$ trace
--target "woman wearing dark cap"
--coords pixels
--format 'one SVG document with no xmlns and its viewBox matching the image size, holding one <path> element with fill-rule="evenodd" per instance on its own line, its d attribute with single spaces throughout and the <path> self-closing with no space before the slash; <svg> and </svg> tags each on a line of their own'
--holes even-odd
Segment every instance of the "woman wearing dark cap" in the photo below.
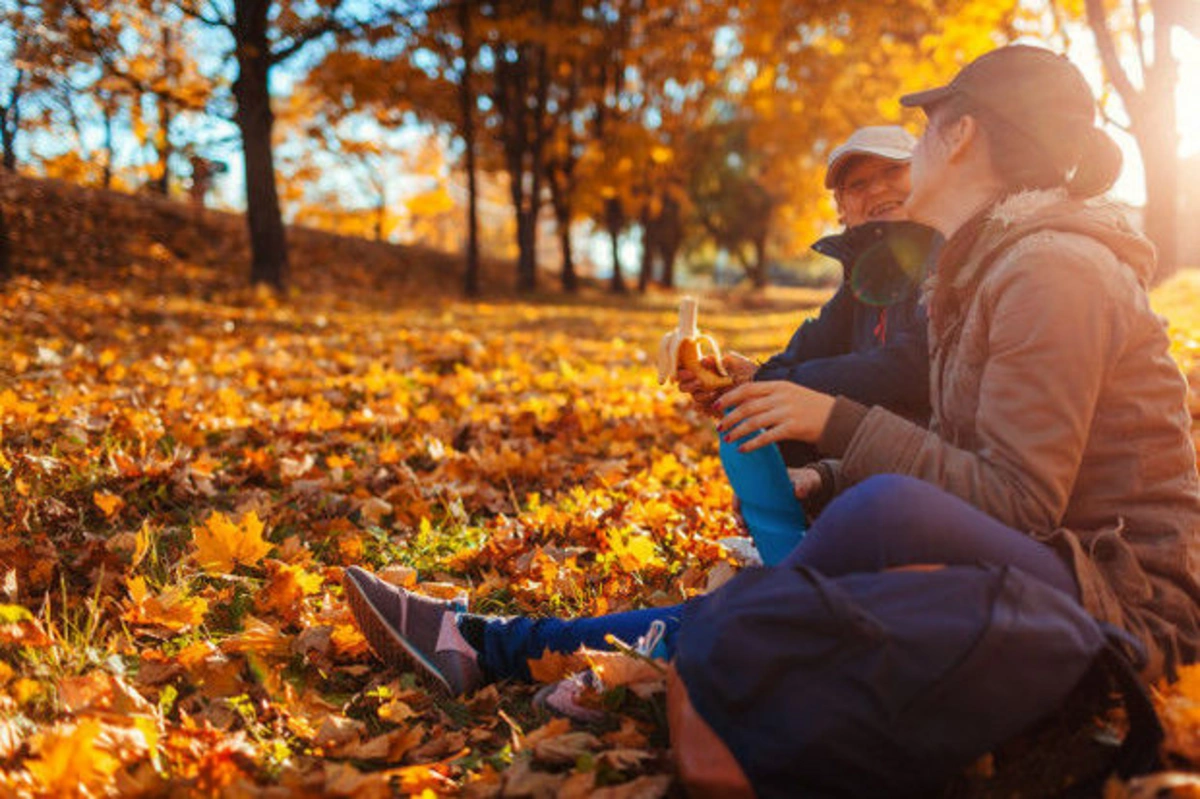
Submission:
<svg viewBox="0 0 1200 799">
<path fill-rule="evenodd" d="M 932 424 L 928 430 L 879 407 L 870 408 L 786 382 L 754 382 L 729 391 L 719 403 L 732 410 L 721 425 L 732 441 L 761 430 L 745 449 L 783 440 L 808 441 L 829 457 L 840 458 L 849 489 L 827 508 L 787 560 L 831 577 L 919 564 L 1009 564 L 1078 599 L 1089 612 L 1136 635 L 1150 653 L 1144 676 L 1156 677 L 1197 658 L 1200 645 L 1200 488 L 1182 377 L 1170 357 L 1167 330 L 1149 306 L 1145 288 L 1154 264 L 1153 249 L 1111 205 L 1088 200 L 1110 188 L 1120 170 L 1116 145 L 1094 125 L 1094 98 L 1078 70 L 1067 59 L 1040 48 L 1013 46 L 993 51 L 965 67 L 948 86 L 902 98 L 927 113 L 928 125 L 913 158 L 909 215 L 947 237 L 929 292 Z M 657 619 L 666 623 L 666 650 L 671 651 L 680 609 L 654 608 L 581 621 L 485 618 L 390 586 L 359 569 L 349 569 L 344 583 L 357 619 L 377 652 L 414 661 L 454 693 L 470 690 L 488 678 L 528 677 L 526 659 L 553 650 L 603 646 L 608 631 L 627 639 Z"/>
<path fill-rule="evenodd" d="M 1165 325 L 1152 311 L 1145 291 L 1154 266 L 1154 249 L 1111 204 L 1088 200 L 1111 187 L 1121 168 L 1120 152 L 1110 138 L 1094 126 L 1095 101 L 1080 71 L 1065 58 L 1039 48 L 1013 45 L 991 52 L 964 68 L 949 85 L 902 98 L 902 104 L 923 108 L 929 121 L 913 157 L 909 217 L 938 229 L 948 239 L 928 288 L 933 424 L 926 430 L 883 410 L 781 384 L 753 384 L 726 395 L 725 431 L 735 439 L 756 429 L 766 431 L 746 448 L 789 437 L 812 442 L 829 457 L 841 457 L 845 480 L 858 485 L 831 508 L 792 557 L 836 572 L 859 571 L 912 562 L 949 563 L 980 560 L 1019 565 L 1076 595 L 1091 614 L 1136 634 L 1150 653 L 1146 676 L 1158 676 L 1200 656 L 1200 494 L 1184 380 L 1171 358 Z M 962 499 L 981 512 L 949 518 Z"/>
</svg>

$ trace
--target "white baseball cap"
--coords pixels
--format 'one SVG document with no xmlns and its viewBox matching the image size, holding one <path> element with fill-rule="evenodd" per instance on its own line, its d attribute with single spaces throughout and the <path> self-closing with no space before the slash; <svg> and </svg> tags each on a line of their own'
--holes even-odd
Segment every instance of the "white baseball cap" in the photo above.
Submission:
<svg viewBox="0 0 1200 799">
<path fill-rule="evenodd" d="M 870 155 L 894 161 L 910 161 L 917 142 L 916 138 L 900 126 L 867 126 L 854 131 L 846 141 L 835 148 L 829 155 L 825 180 L 825 188 L 832 188 L 837 185 L 841 172 L 853 155 Z"/>
</svg>

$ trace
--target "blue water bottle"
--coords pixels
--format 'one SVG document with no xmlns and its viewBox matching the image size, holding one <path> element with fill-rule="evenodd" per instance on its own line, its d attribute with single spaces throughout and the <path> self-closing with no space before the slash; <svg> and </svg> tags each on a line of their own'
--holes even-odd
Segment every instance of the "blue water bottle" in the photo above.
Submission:
<svg viewBox="0 0 1200 799">
<path fill-rule="evenodd" d="M 727 442 L 719 435 L 719 456 L 728 479 L 740 502 L 740 511 L 757 549 L 765 565 L 776 565 L 802 540 L 807 528 L 807 519 L 803 508 L 796 496 L 778 445 L 772 444 L 744 454 L 737 447 L 762 432 L 757 431 L 736 442 Z"/>
</svg>

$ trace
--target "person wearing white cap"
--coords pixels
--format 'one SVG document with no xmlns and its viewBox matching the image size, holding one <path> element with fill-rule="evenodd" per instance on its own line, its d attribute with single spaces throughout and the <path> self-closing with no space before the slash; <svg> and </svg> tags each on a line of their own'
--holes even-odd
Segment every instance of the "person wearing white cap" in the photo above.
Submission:
<svg viewBox="0 0 1200 799">
<path fill-rule="evenodd" d="M 909 165 L 917 139 L 898 126 L 863 126 L 829 153 L 824 185 L 833 191 L 840 222 L 847 227 L 843 232 L 820 239 L 812 248 L 843 263 L 843 285 L 817 316 L 802 323 L 784 350 L 760 364 L 737 353 L 726 353 L 723 363 L 737 385 L 756 380 L 787 380 L 821 392 L 850 397 L 864 404 L 883 406 L 908 418 L 924 421 L 929 415 L 927 320 L 919 296 L 928 254 L 937 234 L 930 228 L 906 222 L 904 204 L 910 190 Z M 784 442 L 781 448 L 788 466 L 812 465 L 823 478 L 824 495 L 834 490 L 830 469 L 819 463 L 815 449 L 796 442 Z M 723 392 L 707 391 L 685 370 L 680 375 L 680 387 L 707 411 Z M 793 475 L 808 484 L 807 490 L 798 488 L 798 494 L 818 490 L 816 475 Z M 814 508 L 822 503 L 815 495 L 809 499 Z"/>
</svg>

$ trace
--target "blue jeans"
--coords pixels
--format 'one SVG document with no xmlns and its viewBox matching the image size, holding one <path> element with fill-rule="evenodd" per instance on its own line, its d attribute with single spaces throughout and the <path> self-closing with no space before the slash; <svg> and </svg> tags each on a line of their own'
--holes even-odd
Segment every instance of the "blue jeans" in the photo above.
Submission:
<svg viewBox="0 0 1200 799">
<path fill-rule="evenodd" d="M 1075 579 L 1065 562 L 1050 548 L 984 514 L 966 502 L 930 484 L 906 476 L 882 475 L 867 479 L 844 493 L 830 504 L 779 568 L 804 564 L 829 577 L 915 564 L 967 565 L 981 563 L 1015 566 L 1074 597 L 1080 596 Z M 485 624 L 480 664 L 491 677 L 531 680 L 527 659 L 540 657 L 546 649 L 570 654 L 582 646 L 607 650 L 605 636 L 611 634 L 631 645 L 645 633 L 654 619 L 666 623 L 665 647 L 672 654 L 682 606 L 669 606 L 573 620 L 519 618 L 490 620 Z"/>
</svg>

